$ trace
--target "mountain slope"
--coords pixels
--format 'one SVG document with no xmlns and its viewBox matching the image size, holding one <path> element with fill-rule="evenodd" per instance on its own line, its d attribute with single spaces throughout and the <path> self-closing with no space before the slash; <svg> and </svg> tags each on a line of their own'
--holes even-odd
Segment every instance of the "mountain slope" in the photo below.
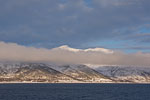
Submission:
<svg viewBox="0 0 150 100">
<path fill-rule="evenodd" d="M 125 66 L 100 66 L 92 67 L 88 65 L 58 65 L 39 63 L 0 63 L 0 82 L 39 82 L 58 83 L 118 83 L 122 82 L 125 83 L 150 83 L 150 67 L 145 67 Z"/>
<path fill-rule="evenodd" d="M 1 64 L 1 68 L 0 81 L 4 81 L 7 82 L 11 81 L 22 82 L 48 82 L 52 83 L 57 82 L 72 82 L 72 80 L 72 78 L 69 77 L 61 73 L 60 72 L 48 67 L 47 65 L 43 64 L 30 63 L 27 63 L 23 64 L 14 64 L 16 65 L 12 64 L 13 65 L 9 64 Z M 76 82 L 78 80 L 73 80 L 74 81 Z"/>
<path fill-rule="evenodd" d="M 63 66 L 65 65 L 59 66 L 46 64 L 40 63 L 0 63 L 0 82 L 41 82 L 58 83 L 72 83 L 91 82 L 89 83 L 94 82 L 94 83 L 101 82 L 112 82 L 112 80 L 107 77 L 88 67 L 84 65 L 71 65 Z"/>
<path fill-rule="evenodd" d="M 101 66 L 94 69 L 96 70 L 100 73 L 109 77 L 117 82 L 124 82 L 139 83 L 150 83 L 150 68 L 148 67 L 143 67 L 127 66 Z"/>
<path fill-rule="evenodd" d="M 73 78 L 77 79 L 84 82 L 112 82 L 112 80 L 111 80 L 107 77 L 106 77 L 98 72 L 92 69 L 85 65 L 66 65 L 62 66 L 49 66 L 52 67 L 54 69 L 59 71 L 64 74 L 72 77 Z"/>
</svg>

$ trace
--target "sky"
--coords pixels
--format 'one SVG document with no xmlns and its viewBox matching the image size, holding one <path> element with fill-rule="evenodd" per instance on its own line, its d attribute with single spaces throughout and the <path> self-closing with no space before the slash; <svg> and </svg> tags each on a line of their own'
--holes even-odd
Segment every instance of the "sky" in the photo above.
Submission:
<svg viewBox="0 0 150 100">
<path fill-rule="evenodd" d="M 30 48 L 51 50 L 54 48 L 58 48 L 64 45 L 67 47 L 75 49 L 82 49 L 83 51 L 89 48 L 103 48 L 111 50 L 120 54 L 119 52 L 126 55 L 135 55 L 140 53 L 145 56 L 150 53 L 150 15 L 149 11 L 150 7 L 150 0 L 0 0 L 0 43 L 10 46 L 11 43 L 25 48 Z M 0 47 L 1 49 L 4 47 Z"/>
<path fill-rule="evenodd" d="M 148 0 L 88 0 L 0 0 L 0 41 L 16 43 L 21 45 L 39 47 L 48 48 L 52 48 L 57 47 L 63 45 L 69 45 L 70 47 L 77 48 L 102 47 L 110 49 L 120 49 L 126 52 L 136 52 L 138 51 L 149 52 L 150 46 L 150 15 L 149 11 L 150 7 L 150 1 Z"/>
</svg>

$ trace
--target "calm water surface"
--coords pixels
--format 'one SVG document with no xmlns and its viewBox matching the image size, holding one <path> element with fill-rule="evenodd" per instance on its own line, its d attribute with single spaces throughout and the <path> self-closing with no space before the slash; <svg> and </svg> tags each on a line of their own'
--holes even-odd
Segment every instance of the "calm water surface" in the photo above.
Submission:
<svg viewBox="0 0 150 100">
<path fill-rule="evenodd" d="M 150 84 L 0 84 L 0 100 L 150 100 Z"/>
</svg>

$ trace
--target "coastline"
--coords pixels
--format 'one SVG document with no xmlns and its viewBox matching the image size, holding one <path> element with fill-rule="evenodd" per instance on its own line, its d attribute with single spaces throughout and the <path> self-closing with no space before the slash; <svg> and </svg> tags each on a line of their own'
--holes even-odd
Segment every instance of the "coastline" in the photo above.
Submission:
<svg viewBox="0 0 150 100">
<path fill-rule="evenodd" d="M 0 84 L 150 84 L 150 83 L 145 83 L 147 82 L 143 83 L 145 82 L 141 83 L 137 83 L 125 82 L 0 82 Z"/>
</svg>

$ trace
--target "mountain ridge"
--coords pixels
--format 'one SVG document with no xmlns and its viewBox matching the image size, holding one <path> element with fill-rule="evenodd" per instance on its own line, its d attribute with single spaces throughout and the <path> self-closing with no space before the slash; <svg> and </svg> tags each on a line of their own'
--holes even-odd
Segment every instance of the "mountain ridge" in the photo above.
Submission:
<svg viewBox="0 0 150 100">
<path fill-rule="evenodd" d="M 68 67 L 68 70 L 69 68 L 71 72 L 70 73 L 63 71 L 57 70 L 59 69 L 53 69 L 55 68 L 58 66 L 56 66 L 53 65 L 53 68 L 52 67 L 52 66 L 48 64 L 38 63 L 21 63 L 13 64 L 9 63 L 5 64 L 1 63 L 0 66 L 0 82 L 13 82 L 11 81 L 20 82 L 40 82 L 57 83 L 73 83 L 96 82 L 104 82 L 102 81 L 108 82 L 112 80 L 106 78 L 102 75 L 97 72 L 94 72 L 93 69 L 86 67 L 88 66 L 82 65 L 77 65 L 78 69 L 79 70 L 71 68 L 70 65 L 66 66 L 59 66 L 59 67 L 64 68 L 64 67 Z"/>
<path fill-rule="evenodd" d="M 53 83 L 150 83 L 150 68 L 148 67 L 139 67 L 121 66 L 105 66 L 107 65 L 93 67 L 86 65 L 79 64 L 77 65 L 65 64 L 67 65 L 59 65 L 40 63 L 0 63 L 0 80 L 1 84 L 3 82 L 29 82 L 27 83 L 34 82 Z"/>
</svg>

